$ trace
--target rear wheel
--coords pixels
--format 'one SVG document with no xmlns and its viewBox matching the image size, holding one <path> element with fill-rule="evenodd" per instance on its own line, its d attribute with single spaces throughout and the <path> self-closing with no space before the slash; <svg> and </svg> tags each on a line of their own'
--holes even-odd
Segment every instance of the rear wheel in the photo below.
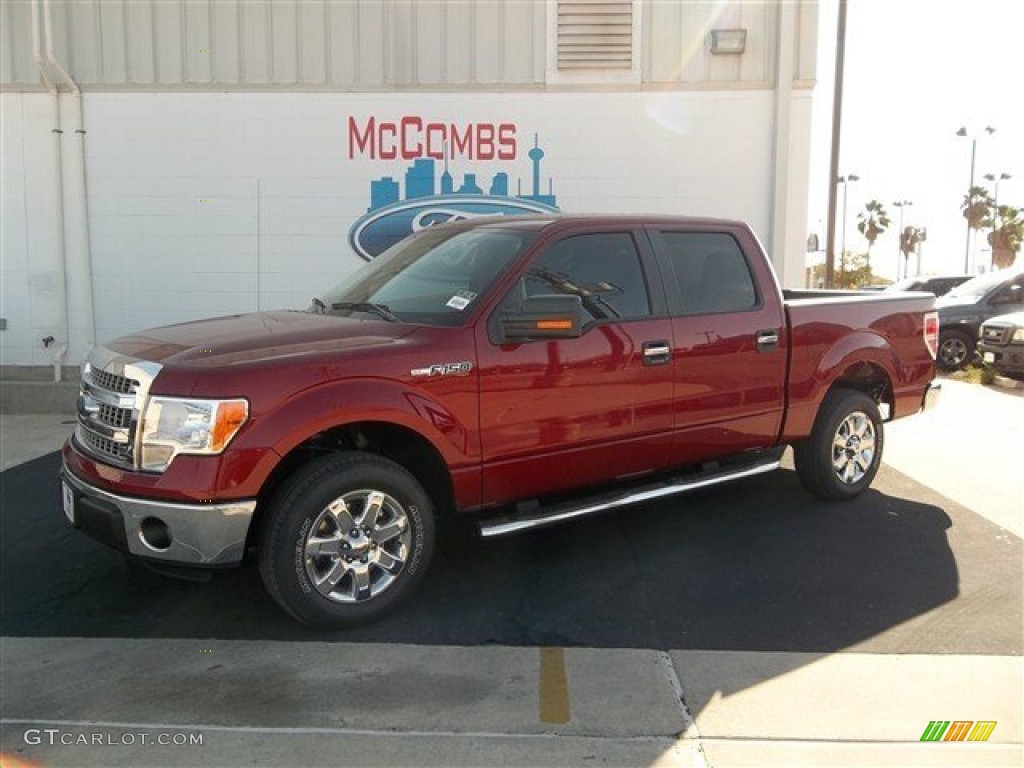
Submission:
<svg viewBox="0 0 1024 768">
<path fill-rule="evenodd" d="M 323 627 L 344 628 L 372 621 L 384 615 L 415 589 L 429 564 L 435 542 L 432 502 L 414 477 L 396 463 L 374 455 L 346 452 L 321 458 L 300 469 L 276 494 L 261 527 L 258 558 L 261 575 L 269 593 L 289 614 L 303 622 Z"/>
<path fill-rule="evenodd" d="M 795 464 L 799 479 L 806 489 L 820 498 L 831 500 L 853 499 L 870 485 L 880 465 L 883 446 L 883 425 L 876 402 L 860 391 L 837 389 L 828 393 L 823 401 L 810 436 L 804 441 L 794 447 Z"/>
<path fill-rule="evenodd" d="M 975 349 L 975 341 L 969 334 L 957 329 L 941 331 L 938 352 L 936 363 L 943 371 L 954 371 L 963 367 L 970 361 Z"/>
</svg>

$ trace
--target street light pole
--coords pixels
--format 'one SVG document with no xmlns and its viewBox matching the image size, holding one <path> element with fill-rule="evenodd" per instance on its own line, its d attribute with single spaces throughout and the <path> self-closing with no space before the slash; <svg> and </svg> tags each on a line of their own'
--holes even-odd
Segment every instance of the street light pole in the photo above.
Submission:
<svg viewBox="0 0 1024 768">
<path fill-rule="evenodd" d="M 971 155 L 970 178 L 968 193 L 966 201 L 968 208 L 968 213 L 972 198 L 972 194 L 974 187 L 977 140 L 977 136 L 970 136 L 972 144 Z M 964 274 L 969 274 L 970 270 L 971 223 L 969 217 L 964 217 L 967 218 L 965 250 Z M 966 126 L 962 126 L 955 134 L 960 137 L 967 137 L 969 136 Z M 990 135 L 994 134 L 996 129 L 990 126 L 986 126 L 984 130 Z"/>
<path fill-rule="evenodd" d="M 904 208 L 912 206 L 914 202 L 907 200 L 893 202 L 893 206 L 899 208 L 900 214 L 900 221 L 898 233 L 898 251 L 896 277 L 898 281 L 900 278 L 900 257 L 903 252 L 904 212 Z M 909 276 L 909 254 L 906 257 L 906 264 L 904 277 Z"/>
<path fill-rule="evenodd" d="M 847 189 L 849 183 L 859 181 L 860 177 L 854 174 L 849 174 L 837 178 L 837 184 L 843 184 L 843 212 L 840 257 L 840 272 L 845 272 L 846 268 L 846 243 L 847 221 Z"/>
</svg>

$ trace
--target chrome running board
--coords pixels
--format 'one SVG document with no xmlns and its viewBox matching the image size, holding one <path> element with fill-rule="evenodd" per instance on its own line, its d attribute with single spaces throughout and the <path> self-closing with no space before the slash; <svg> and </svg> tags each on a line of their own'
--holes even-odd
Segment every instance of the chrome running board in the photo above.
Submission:
<svg viewBox="0 0 1024 768">
<path fill-rule="evenodd" d="M 599 497 L 590 497 L 581 501 L 567 502 L 542 508 L 525 516 L 507 517 L 484 520 L 479 523 L 479 530 L 482 537 L 493 538 L 516 533 L 529 529 L 543 527 L 620 507 L 648 501 L 774 471 L 780 467 L 780 461 L 774 459 L 769 461 L 734 469 L 706 474 L 698 474 L 687 479 L 677 477 L 624 491 L 616 495 L 603 494 Z"/>
</svg>

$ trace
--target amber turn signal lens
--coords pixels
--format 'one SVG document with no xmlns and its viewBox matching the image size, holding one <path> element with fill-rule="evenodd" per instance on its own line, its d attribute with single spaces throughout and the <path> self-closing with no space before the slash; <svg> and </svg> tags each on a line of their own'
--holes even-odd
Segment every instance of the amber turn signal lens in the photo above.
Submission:
<svg viewBox="0 0 1024 768">
<path fill-rule="evenodd" d="M 248 403 L 244 400 L 232 400 L 219 403 L 217 409 L 216 418 L 211 437 L 211 447 L 213 451 L 220 452 L 246 421 L 248 414 Z"/>
<path fill-rule="evenodd" d="M 570 330 L 573 326 L 572 321 L 568 319 L 556 320 L 541 320 L 537 322 L 536 327 L 539 330 Z"/>
</svg>

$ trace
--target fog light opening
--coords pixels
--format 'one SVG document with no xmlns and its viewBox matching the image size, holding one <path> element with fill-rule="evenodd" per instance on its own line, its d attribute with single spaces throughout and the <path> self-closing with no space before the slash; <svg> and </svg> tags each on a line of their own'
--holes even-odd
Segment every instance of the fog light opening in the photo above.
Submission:
<svg viewBox="0 0 1024 768">
<path fill-rule="evenodd" d="M 147 517 L 142 522 L 140 528 L 140 536 L 144 544 L 150 548 L 157 551 L 165 551 L 171 546 L 172 538 L 170 531 L 166 523 L 159 519 L 154 517 Z"/>
</svg>

